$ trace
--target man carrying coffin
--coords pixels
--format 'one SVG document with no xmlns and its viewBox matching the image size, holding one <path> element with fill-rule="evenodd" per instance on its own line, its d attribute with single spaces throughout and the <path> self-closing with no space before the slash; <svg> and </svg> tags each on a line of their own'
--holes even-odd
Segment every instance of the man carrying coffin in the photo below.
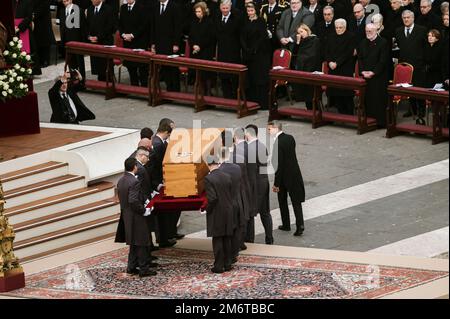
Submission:
<svg viewBox="0 0 450 319">
<path fill-rule="evenodd" d="M 206 209 L 207 221 L 207 236 L 212 238 L 212 243 L 214 255 L 214 265 L 211 271 L 215 273 L 220 273 L 231 270 L 232 255 L 231 240 L 233 233 L 233 186 L 231 177 L 219 169 L 219 158 L 216 156 L 208 155 L 206 161 L 208 165 L 210 172 L 204 179 L 206 195 L 208 202 Z"/>
</svg>

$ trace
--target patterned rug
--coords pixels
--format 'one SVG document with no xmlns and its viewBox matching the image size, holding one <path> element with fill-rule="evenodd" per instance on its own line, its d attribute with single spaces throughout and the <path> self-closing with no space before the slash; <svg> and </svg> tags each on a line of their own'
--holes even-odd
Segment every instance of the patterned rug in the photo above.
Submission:
<svg viewBox="0 0 450 319">
<path fill-rule="evenodd" d="M 213 274 L 210 270 L 213 260 L 212 252 L 181 249 L 165 249 L 157 252 L 159 265 L 157 276 L 142 278 L 125 273 L 128 249 L 124 248 L 118 250 L 26 277 L 26 287 L 10 293 L 20 297 L 45 298 L 181 298 L 189 299 L 204 298 L 230 299 L 235 298 L 265 298 L 377 298 L 427 283 L 448 276 L 448 272 L 423 270 L 328 261 L 312 260 L 297 258 L 280 258 L 250 255 L 240 256 L 233 270 L 220 274 Z"/>
</svg>

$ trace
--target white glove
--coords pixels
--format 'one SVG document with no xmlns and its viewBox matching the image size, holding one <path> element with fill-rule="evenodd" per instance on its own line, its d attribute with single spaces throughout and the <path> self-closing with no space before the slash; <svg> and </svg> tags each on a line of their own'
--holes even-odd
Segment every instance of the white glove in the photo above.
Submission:
<svg viewBox="0 0 450 319">
<path fill-rule="evenodd" d="M 163 184 L 159 184 L 157 187 L 157 191 L 161 191 L 159 190 L 165 185 Z"/>
<path fill-rule="evenodd" d="M 146 208 L 145 212 L 143 216 L 146 217 L 150 215 L 151 215 L 152 209 L 153 211 L 153 207 L 149 208 Z"/>
<path fill-rule="evenodd" d="M 150 196 L 151 196 L 152 200 L 157 194 L 158 196 L 160 193 L 156 191 L 153 191 Z"/>
<path fill-rule="evenodd" d="M 272 35 L 273 36 L 271 32 L 269 31 L 271 30 L 267 30 L 268 35 L 269 39 L 272 39 Z"/>
</svg>

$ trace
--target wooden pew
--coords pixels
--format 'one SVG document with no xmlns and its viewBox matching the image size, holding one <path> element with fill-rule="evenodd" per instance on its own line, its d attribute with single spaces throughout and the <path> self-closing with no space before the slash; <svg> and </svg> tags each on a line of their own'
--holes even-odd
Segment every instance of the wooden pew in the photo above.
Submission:
<svg viewBox="0 0 450 319">
<path fill-rule="evenodd" d="M 389 98 L 388 107 L 386 112 L 388 121 L 386 135 L 387 138 L 391 138 L 400 134 L 401 132 L 412 133 L 427 135 L 432 135 L 432 143 L 433 145 L 449 139 L 449 132 L 448 128 L 443 128 L 443 122 L 445 121 L 447 114 L 447 107 L 449 104 L 449 91 L 434 91 L 429 89 L 417 87 L 398 87 L 394 85 L 389 85 L 388 90 Z M 394 106 L 393 99 L 394 96 L 410 97 L 422 100 L 431 100 L 433 111 L 433 119 L 432 126 L 419 125 L 413 124 L 397 124 L 397 111 Z"/>
<path fill-rule="evenodd" d="M 151 57 L 153 64 L 152 75 L 152 84 L 153 106 L 161 104 L 163 100 L 175 100 L 194 104 L 196 113 L 205 109 L 207 105 L 215 106 L 230 109 L 236 110 L 239 118 L 255 113 L 261 107 L 256 103 L 247 101 L 245 94 L 245 78 L 247 70 L 246 65 L 227 63 L 182 57 L 176 57 L 172 58 L 165 55 L 154 55 Z M 238 75 L 239 83 L 237 93 L 237 99 L 228 99 L 204 95 L 201 75 L 203 71 L 233 74 Z M 195 71 L 194 93 L 170 92 L 161 89 L 160 84 L 159 71 L 162 66 L 181 67 L 186 67 Z"/>
<path fill-rule="evenodd" d="M 109 73 L 112 68 L 112 60 L 115 58 L 149 65 L 149 70 L 151 70 L 151 57 L 153 53 L 146 51 L 134 51 L 133 49 L 118 47 L 113 47 L 80 42 L 68 42 L 66 45 L 66 62 L 72 54 L 94 56 L 107 59 L 106 76 L 107 81 L 86 80 L 85 82 L 86 88 L 96 90 L 105 91 L 105 99 L 110 99 L 115 97 L 119 94 L 130 94 L 148 97 L 148 104 L 151 105 L 152 101 L 150 86 L 151 77 L 149 72 L 148 87 L 142 87 L 116 83 L 114 76 L 112 82 L 108 81 L 111 77 Z"/>
<path fill-rule="evenodd" d="M 364 79 L 324 74 L 316 74 L 308 72 L 283 69 L 278 70 L 270 70 L 270 77 L 271 84 L 270 95 L 270 119 L 277 119 L 286 116 L 290 116 L 304 118 L 312 121 L 312 127 L 316 128 L 331 122 L 343 122 L 357 125 L 357 133 L 361 134 L 377 129 L 376 119 L 367 117 L 365 113 L 365 107 L 364 102 L 365 96 L 366 82 Z M 312 86 L 314 90 L 313 103 L 313 110 L 309 110 L 290 107 L 278 109 L 276 101 L 276 89 L 275 85 L 278 80 L 294 83 L 308 85 Z M 319 102 L 322 98 L 322 86 L 351 90 L 359 90 L 359 101 L 356 107 L 357 111 L 357 115 L 348 115 L 322 111 L 319 107 Z"/>
</svg>

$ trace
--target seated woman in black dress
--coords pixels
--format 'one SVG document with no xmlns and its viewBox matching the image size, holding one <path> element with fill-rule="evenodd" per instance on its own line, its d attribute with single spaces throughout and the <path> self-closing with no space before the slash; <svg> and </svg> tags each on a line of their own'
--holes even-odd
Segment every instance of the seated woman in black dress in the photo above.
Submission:
<svg viewBox="0 0 450 319">
<path fill-rule="evenodd" d="M 321 71 L 320 46 L 320 41 L 318 37 L 312 33 L 310 28 L 306 24 L 302 24 L 297 28 L 296 43 L 294 47 L 294 55 L 297 57 L 294 65 L 296 70 L 308 72 Z M 313 89 L 311 86 L 305 85 L 293 85 L 294 89 L 296 101 L 305 101 L 308 110 L 312 110 Z"/>
</svg>

